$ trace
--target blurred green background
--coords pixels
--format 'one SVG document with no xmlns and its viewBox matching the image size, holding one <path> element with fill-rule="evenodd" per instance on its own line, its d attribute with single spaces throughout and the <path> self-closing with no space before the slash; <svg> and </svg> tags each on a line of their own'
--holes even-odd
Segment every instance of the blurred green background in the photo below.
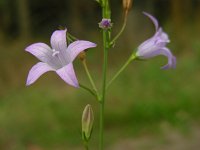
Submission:
<svg viewBox="0 0 200 150">
<path fill-rule="evenodd" d="M 199 88 L 200 84 L 200 0 L 134 0 L 133 4 L 133 8 L 130 13 L 127 27 L 125 31 L 114 48 L 109 50 L 109 66 L 108 79 L 110 79 L 113 75 L 129 56 L 134 49 L 142 42 L 154 34 L 154 28 L 151 22 L 142 13 L 143 10 L 156 16 L 164 30 L 169 34 L 171 41 L 169 47 L 177 58 L 177 70 L 160 70 L 161 65 L 164 65 L 167 61 L 165 57 L 160 56 L 147 61 L 133 62 L 112 85 L 107 94 L 105 120 L 105 138 L 106 150 L 198 150 L 200 146 L 199 140 L 200 138 L 200 94 Z M 86 92 L 81 89 L 76 89 L 65 84 L 55 73 L 49 72 L 42 76 L 36 83 L 29 87 L 24 86 L 29 69 L 39 60 L 24 51 L 25 47 L 33 43 L 41 41 L 49 44 L 49 40 L 52 32 L 60 26 L 67 27 L 68 31 L 80 39 L 89 40 L 98 44 L 97 49 L 92 49 L 87 52 L 87 61 L 98 87 L 101 85 L 102 61 L 101 33 L 97 23 L 101 21 L 101 9 L 94 0 L 0 0 L 0 117 L 0 150 L 83 150 L 81 138 L 81 114 L 86 104 L 90 103 L 94 109 L 95 115 L 95 122 L 93 135 L 90 144 L 92 149 L 97 149 L 98 139 L 98 103 Z M 111 0 L 112 16 L 112 20 L 114 24 L 113 35 L 115 35 L 122 25 L 123 15 L 121 0 Z M 85 73 L 78 58 L 74 63 L 77 76 L 80 82 L 84 83 L 89 85 Z"/>
</svg>

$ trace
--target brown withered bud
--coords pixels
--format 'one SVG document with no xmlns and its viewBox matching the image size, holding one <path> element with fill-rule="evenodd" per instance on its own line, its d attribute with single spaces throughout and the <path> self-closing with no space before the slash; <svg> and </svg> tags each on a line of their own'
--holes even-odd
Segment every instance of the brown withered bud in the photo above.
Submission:
<svg viewBox="0 0 200 150">
<path fill-rule="evenodd" d="M 126 15 L 128 13 L 132 6 L 132 0 L 123 0 L 123 7 L 125 11 Z"/>
<path fill-rule="evenodd" d="M 83 52 L 79 53 L 78 57 L 81 61 L 85 61 L 86 57 L 86 52 L 85 51 L 81 51 Z"/>
</svg>

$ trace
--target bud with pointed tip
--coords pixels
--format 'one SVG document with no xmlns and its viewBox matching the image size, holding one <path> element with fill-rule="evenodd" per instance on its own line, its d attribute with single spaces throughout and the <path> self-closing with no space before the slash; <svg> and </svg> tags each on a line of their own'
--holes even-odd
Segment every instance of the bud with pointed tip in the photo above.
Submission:
<svg viewBox="0 0 200 150">
<path fill-rule="evenodd" d="M 84 109 L 82 116 L 82 137 L 84 141 L 88 141 L 90 139 L 93 127 L 94 118 L 93 111 L 91 105 L 88 104 Z"/>
<path fill-rule="evenodd" d="M 132 0 L 123 0 L 123 7 L 125 11 L 126 16 L 127 15 L 132 6 Z"/>
</svg>

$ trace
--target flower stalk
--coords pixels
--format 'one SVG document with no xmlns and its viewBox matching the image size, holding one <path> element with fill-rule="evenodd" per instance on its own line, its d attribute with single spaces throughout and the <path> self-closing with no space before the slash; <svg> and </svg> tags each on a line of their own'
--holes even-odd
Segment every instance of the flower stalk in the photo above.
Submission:
<svg viewBox="0 0 200 150">
<path fill-rule="evenodd" d="M 79 83 L 80 88 L 81 88 L 87 91 L 96 98 L 97 98 L 97 95 L 96 95 L 95 91 L 91 90 L 91 89 L 84 85 Z"/>
<path fill-rule="evenodd" d="M 99 101 L 100 107 L 100 116 L 99 135 L 99 150 L 103 150 L 104 144 L 104 111 L 105 105 L 104 107 L 105 102 L 106 90 L 107 73 L 108 51 L 110 39 L 110 35 L 109 37 L 111 31 L 109 30 L 103 30 L 103 50 L 104 54 L 103 67 L 103 72 L 102 89 L 102 96 L 100 102 Z M 102 0 L 102 17 L 105 18 L 109 19 L 111 18 L 110 16 L 111 14 L 109 4 L 109 0 Z"/>
<path fill-rule="evenodd" d="M 132 6 L 132 0 L 123 0 L 123 5 L 124 13 L 124 17 L 122 26 L 119 32 L 118 33 L 109 44 L 111 46 L 115 45 L 116 40 L 119 38 L 125 29 L 127 23 L 128 13 L 130 10 Z"/>
<path fill-rule="evenodd" d="M 130 63 L 131 62 L 137 58 L 134 53 L 129 57 L 129 58 L 119 70 L 108 83 L 106 87 L 106 89 L 110 86 L 115 79 L 121 74 Z"/>
<path fill-rule="evenodd" d="M 123 0 L 123 8 L 125 12 L 125 17 L 127 17 L 128 13 L 130 10 L 132 6 L 132 0 Z"/>
<path fill-rule="evenodd" d="M 100 100 L 100 97 L 97 89 L 93 79 L 89 71 L 86 61 L 86 59 L 82 59 L 82 63 L 86 72 L 87 75 L 92 87 L 95 92 L 95 93 L 97 100 Z"/>
</svg>

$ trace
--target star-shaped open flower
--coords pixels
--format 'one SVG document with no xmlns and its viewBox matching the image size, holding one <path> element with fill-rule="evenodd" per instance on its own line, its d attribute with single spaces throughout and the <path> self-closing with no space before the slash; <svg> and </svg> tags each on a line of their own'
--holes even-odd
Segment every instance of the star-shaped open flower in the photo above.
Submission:
<svg viewBox="0 0 200 150">
<path fill-rule="evenodd" d="M 67 30 L 57 30 L 52 33 L 51 40 L 50 40 L 52 49 L 47 44 L 43 43 L 36 43 L 29 46 L 25 49 L 25 50 L 33 55 L 38 58 L 41 62 L 39 62 L 35 65 L 33 66 L 29 72 L 27 80 L 26 85 L 30 85 L 34 83 L 40 76 L 46 72 L 50 71 L 54 71 L 67 83 L 75 87 L 79 87 L 79 86 L 74 70 L 73 65 L 72 63 L 78 54 L 86 49 L 94 47 L 96 47 L 96 44 L 91 42 L 82 40 L 78 40 L 72 43 L 67 47 L 66 36 L 66 34 Z"/>
<path fill-rule="evenodd" d="M 167 34 L 163 31 L 161 27 L 159 27 L 158 22 L 154 17 L 149 14 L 144 12 L 144 16 L 145 15 L 150 18 L 150 20 L 154 23 L 156 30 L 156 32 L 153 37 L 152 37 L 144 42 L 139 46 L 135 56 L 141 59 L 146 59 L 159 55 L 163 55 L 167 57 L 168 59 L 168 64 L 167 64 L 161 68 L 164 69 L 175 68 L 176 66 L 176 58 L 166 46 L 170 41 Z"/>
</svg>

